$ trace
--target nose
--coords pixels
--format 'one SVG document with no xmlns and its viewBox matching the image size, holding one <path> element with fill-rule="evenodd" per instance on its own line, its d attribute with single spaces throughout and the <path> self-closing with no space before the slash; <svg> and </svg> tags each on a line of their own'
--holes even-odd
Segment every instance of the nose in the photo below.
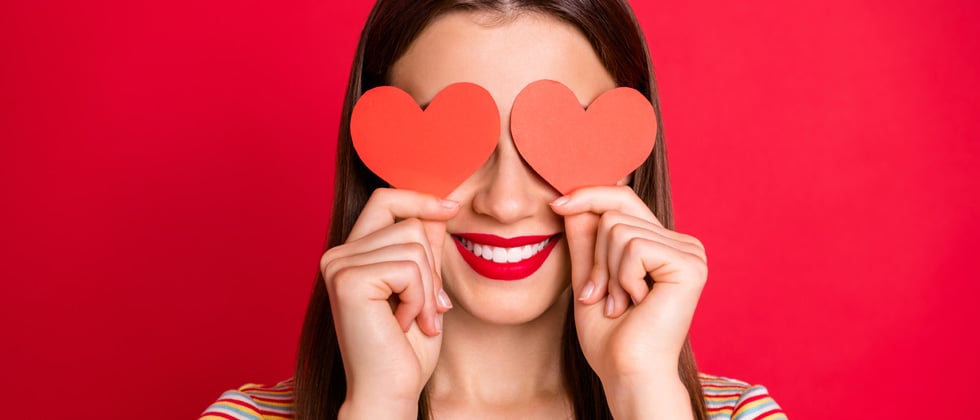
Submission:
<svg viewBox="0 0 980 420">
<path fill-rule="evenodd" d="M 520 156 L 513 143 L 507 136 L 503 136 L 487 164 L 485 180 L 473 197 L 473 212 L 491 217 L 503 224 L 510 224 L 533 216 L 547 207 L 547 198 L 542 196 L 542 181 Z"/>
</svg>

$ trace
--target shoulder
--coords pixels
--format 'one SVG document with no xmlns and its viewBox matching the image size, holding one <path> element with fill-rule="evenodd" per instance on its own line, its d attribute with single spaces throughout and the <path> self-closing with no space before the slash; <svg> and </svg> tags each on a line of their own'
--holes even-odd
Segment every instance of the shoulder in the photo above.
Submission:
<svg viewBox="0 0 980 420">
<path fill-rule="evenodd" d="M 730 419 L 737 420 L 767 420 L 786 419 L 787 416 L 771 396 L 766 388 L 761 385 L 752 385 L 746 382 L 735 379 L 703 373 L 699 373 L 699 377 L 705 398 L 709 419 L 714 420 Z"/>
<path fill-rule="evenodd" d="M 267 385 L 250 383 L 233 390 L 226 391 L 200 415 L 200 420 L 270 420 L 293 419 L 293 405 L 294 379 L 290 378 L 273 385 Z"/>
</svg>

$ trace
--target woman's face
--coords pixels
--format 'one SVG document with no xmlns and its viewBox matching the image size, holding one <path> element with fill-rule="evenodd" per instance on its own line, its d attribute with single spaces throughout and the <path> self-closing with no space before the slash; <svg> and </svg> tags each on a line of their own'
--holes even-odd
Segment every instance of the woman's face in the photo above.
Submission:
<svg viewBox="0 0 980 420">
<path fill-rule="evenodd" d="M 556 80 L 568 86 L 584 106 L 616 84 L 585 37 L 575 27 L 550 17 L 525 12 L 512 18 L 495 14 L 456 12 L 441 16 L 427 27 L 392 68 L 390 84 L 409 92 L 419 104 L 428 103 L 443 88 L 455 82 L 472 82 L 484 87 L 495 100 L 500 112 L 501 134 L 495 152 L 481 168 L 447 197 L 461 203 L 460 213 L 447 223 L 447 236 L 442 256 L 443 283 L 456 308 L 485 321 L 506 324 L 522 323 L 535 319 L 567 297 L 570 265 L 562 218 L 551 211 L 548 203 L 561 196 L 522 160 L 510 135 L 510 110 L 517 94 L 529 83 L 542 79 Z"/>
</svg>

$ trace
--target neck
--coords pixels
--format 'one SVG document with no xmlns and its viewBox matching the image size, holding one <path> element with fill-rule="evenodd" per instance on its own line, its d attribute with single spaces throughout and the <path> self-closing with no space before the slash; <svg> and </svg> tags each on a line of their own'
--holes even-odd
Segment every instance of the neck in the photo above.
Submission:
<svg viewBox="0 0 980 420">
<path fill-rule="evenodd" d="M 452 401 L 456 404 L 473 404 L 487 406 L 510 406 L 544 400 L 564 400 L 566 396 L 561 371 L 561 344 L 564 324 L 568 306 L 566 292 L 556 305 L 550 308 L 537 318 L 526 323 L 510 325 L 493 324 L 475 318 L 460 308 L 446 313 L 444 320 L 444 337 L 439 360 L 428 386 L 429 397 L 434 401 Z"/>
</svg>

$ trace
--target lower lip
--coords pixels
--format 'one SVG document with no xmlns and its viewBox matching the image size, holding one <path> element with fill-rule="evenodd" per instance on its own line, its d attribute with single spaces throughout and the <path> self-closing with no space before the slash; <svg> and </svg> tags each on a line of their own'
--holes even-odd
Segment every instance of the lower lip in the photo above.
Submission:
<svg viewBox="0 0 980 420">
<path fill-rule="evenodd" d="M 478 274 L 489 279 L 504 281 L 511 281 L 524 279 L 537 271 L 548 257 L 558 242 L 557 235 L 550 239 L 544 249 L 528 259 L 513 263 L 497 263 L 477 256 L 463 245 L 459 238 L 453 236 L 454 241 L 465 262 Z"/>
</svg>

